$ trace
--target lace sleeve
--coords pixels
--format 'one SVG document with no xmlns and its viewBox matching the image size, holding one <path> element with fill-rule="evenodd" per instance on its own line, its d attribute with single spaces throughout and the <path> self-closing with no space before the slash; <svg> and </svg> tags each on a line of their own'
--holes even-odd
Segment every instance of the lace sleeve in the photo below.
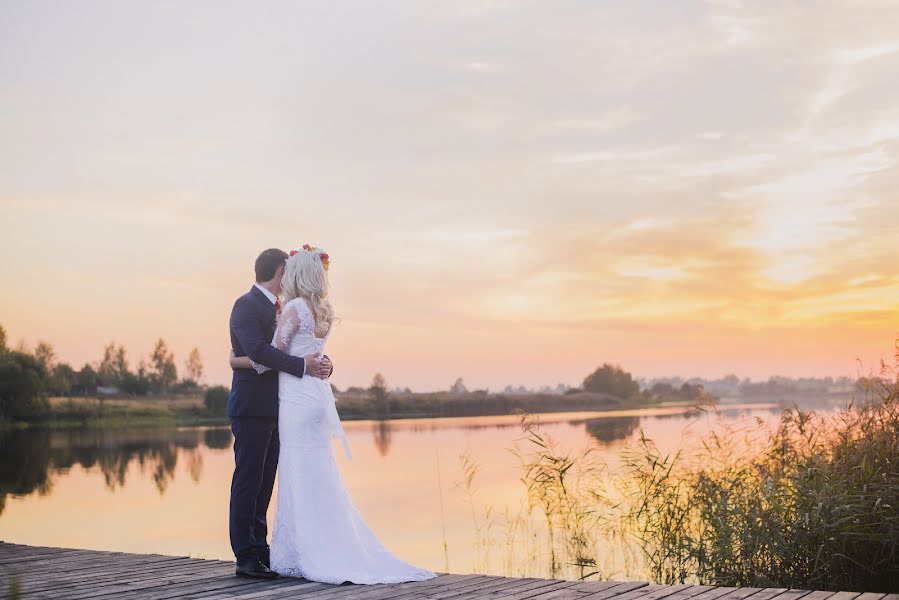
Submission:
<svg viewBox="0 0 899 600">
<path fill-rule="evenodd" d="M 301 323 L 300 315 L 297 303 L 289 303 L 282 311 L 279 317 L 277 326 L 272 343 L 273 346 L 285 353 L 289 353 L 290 342 L 299 330 Z"/>
<path fill-rule="evenodd" d="M 254 361 L 250 360 L 252 366 L 256 371 L 256 372 L 260 374 L 265 373 L 265 372 L 270 370 L 270 368 L 263 365 Z"/>
<path fill-rule="evenodd" d="M 289 354 L 289 349 L 291 341 L 300 328 L 301 320 L 296 303 L 289 303 L 284 308 L 278 318 L 278 323 L 271 345 L 282 352 Z M 252 367 L 260 374 L 270 370 L 270 368 L 266 366 L 251 360 Z"/>
</svg>

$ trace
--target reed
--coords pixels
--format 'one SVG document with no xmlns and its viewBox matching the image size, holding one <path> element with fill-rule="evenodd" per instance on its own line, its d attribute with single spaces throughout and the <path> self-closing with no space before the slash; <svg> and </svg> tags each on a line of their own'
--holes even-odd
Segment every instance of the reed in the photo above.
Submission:
<svg viewBox="0 0 899 600">
<path fill-rule="evenodd" d="M 668 584 L 689 582 L 730 586 L 767 586 L 856 591 L 894 591 L 899 588 L 899 379 L 895 368 L 884 368 L 877 376 L 869 377 L 863 398 L 828 417 L 794 408 L 783 411 L 777 429 L 768 433 L 727 431 L 709 436 L 696 456 L 664 455 L 644 435 L 624 456 L 624 468 L 618 481 L 627 499 L 618 507 L 630 533 L 639 541 L 653 579 Z"/>
<path fill-rule="evenodd" d="M 696 452 L 663 453 L 641 430 L 636 441 L 621 453 L 622 467 L 612 476 L 589 448 L 578 453 L 562 450 L 540 430 L 535 416 L 520 415 L 525 449 L 513 449 L 521 464 L 527 502 L 516 514 L 506 509 L 503 571 L 518 565 L 518 575 L 575 578 L 648 578 L 663 584 L 689 583 L 724 586 L 750 586 L 878 592 L 899 591 L 899 340 L 894 365 L 866 378 L 860 398 L 828 416 L 792 408 L 785 410 L 773 430 L 760 420 L 738 427 L 721 425 L 705 436 Z M 468 496 L 478 538 L 477 567 L 486 569 L 485 555 L 497 541 L 491 534 L 493 509 L 475 512 L 473 493 Z M 470 455 L 463 456 L 463 471 L 470 490 L 478 469 Z M 513 555 L 526 542 L 524 559 Z"/>
</svg>

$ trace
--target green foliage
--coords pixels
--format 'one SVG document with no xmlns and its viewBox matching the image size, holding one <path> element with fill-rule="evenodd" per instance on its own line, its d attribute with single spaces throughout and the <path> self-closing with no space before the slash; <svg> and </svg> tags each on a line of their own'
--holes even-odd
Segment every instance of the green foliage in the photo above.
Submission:
<svg viewBox="0 0 899 600">
<path fill-rule="evenodd" d="M 48 373 L 51 371 L 55 360 L 55 352 L 49 343 L 40 341 L 34 351 L 34 356 L 41 364 Z"/>
<path fill-rule="evenodd" d="M 0 353 L 4 353 L 8 351 L 8 342 L 7 333 L 4 327 L 0 324 Z"/>
<path fill-rule="evenodd" d="M 18 352 L 5 352 L 0 357 L 0 419 L 19 419 L 26 420 L 38 417 L 46 413 L 49 407 L 47 400 L 45 383 L 47 375 L 43 365 L 33 356 Z"/>
<path fill-rule="evenodd" d="M 369 389 L 375 411 L 380 415 L 385 416 L 390 415 L 389 395 L 387 388 L 387 381 L 381 373 L 376 373 L 373 378 L 372 383 Z"/>
<path fill-rule="evenodd" d="M 576 455 L 560 451 L 553 440 L 539 430 L 537 421 L 530 415 L 522 414 L 521 423 L 525 440 L 530 443 L 531 452 L 514 451 L 525 471 L 521 481 L 525 484 L 530 509 L 538 509 L 544 517 L 548 534 L 549 572 L 553 578 L 562 574 L 565 566 L 574 568 L 578 579 L 585 579 L 598 574 L 596 544 L 603 512 L 598 509 L 608 504 L 601 490 L 601 475 L 606 466 L 594 459 L 593 448 L 589 448 Z"/>
<path fill-rule="evenodd" d="M 733 586 L 772 586 L 794 588 L 882 592 L 899 590 L 899 378 L 873 377 L 868 397 L 829 418 L 796 409 L 784 410 L 778 429 L 761 437 L 745 439 L 745 432 L 731 431 L 706 439 L 703 451 L 689 462 L 682 455 L 662 455 L 651 441 L 642 436 L 640 447 L 626 455 L 622 480 L 631 500 L 625 516 L 630 528 L 641 542 L 655 580 L 668 584 L 696 581 L 703 584 Z"/>
<path fill-rule="evenodd" d="M 125 349 L 121 345 L 117 347 L 114 343 L 110 343 L 104 349 L 104 355 L 97 369 L 97 375 L 101 385 L 122 388 L 126 382 L 130 373 Z"/>
<path fill-rule="evenodd" d="M 639 385 L 633 378 L 631 374 L 625 371 L 619 366 L 604 364 L 585 378 L 583 385 L 585 391 L 597 393 L 604 393 L 621 398 L 626 399 L 639 395 Z"/>
<path fill-rule="evenodd" d="M 220 415 L 224 415 L 227 411 L 227 407 L 230 390 L 224 386 L 212 386 L 207 388 L 204 394 L 204 407 L 209 414 Z"/>
<path fill-rule="evenodd" d="M 48 379 L 47 386 L 48 394 L 52 396 L 71 396 L 76 378 L 76 373 L 69 364 L 59 363 L 53 367 Z"/>
<path fill-rule="evenodd" d="M 157 343 L 151 356 L 151 379 L 157 391 L 166 392 L 177 382 L 177 371 L 174 354 L 168 348 L 165 342 L 160 338 Z"/>
<path fill-rule="evenodd" d="M 203 375 L 203 366 L 201 357 L 198 348 L 193 348 L 190 353 L 185 365 L 186 380 L 196 385 L 200 383 Z"/>
<path fill-rule="evenodd" d="M 99 376 L 91 365 L 85 364 L 80 371 L 76 372 L 74 386 L 77 395 L 87 395 L 94 392 L 100 383 Z"/>
</svg>

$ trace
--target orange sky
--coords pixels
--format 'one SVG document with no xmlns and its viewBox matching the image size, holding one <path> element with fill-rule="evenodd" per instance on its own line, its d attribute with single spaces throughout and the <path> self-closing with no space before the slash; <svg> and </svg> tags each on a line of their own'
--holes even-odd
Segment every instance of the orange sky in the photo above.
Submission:
<svg viewBox="0 0 899 600">
<path fill-rule="evenodd" d="M 897 159 L 899 155 L 899 38 L 897 5 L 871 1 L 863 11 L 832 1 L 804 10 L 735 2 L 550 7 L 529 2 L 460 2 L 359 4 L 352 11 L 330 5 L 215 6 L 211 4 L 120 6 L 90 1 L 71 7 L 35 2 L 6 2 L 0 10 L 0 317 L 12 340 L 51 341 L 62 359 L 78 364 L 99 358 L 106 341 L 123 343 L 135 362 L 162 335 L 182 362 L 192 346 L 200 347 L 211 382 L 225 382 L 229 306 L 251 284 L 253 258 L 265 247 L 295 248 L 308 241 L 329 251 L 335 304 L 343 319 L 330 344 L 338 387 L 367 384 L 377 370 L 393 385 L 442 390 L 461 375 L 471 387 L 575 383 L 602 361 L 617 362 L 639 375 L 850 375 L 891 354 L 899 326 Z"/>
</svg>

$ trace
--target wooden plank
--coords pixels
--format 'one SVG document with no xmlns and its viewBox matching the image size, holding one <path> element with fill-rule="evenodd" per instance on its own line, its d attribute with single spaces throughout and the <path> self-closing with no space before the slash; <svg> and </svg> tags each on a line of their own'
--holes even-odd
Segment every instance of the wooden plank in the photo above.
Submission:
<svg viewBox="0 0 899 600">
<path fill-rule="evenodd" d="M 558 582 L 555 580 L 550 580 L 534 578 L 509 578 L 505 586 L 499 588 L 495 588 L 484 593 L 479 593 L 472 596 L 467 596 L 465 600 L 477 600 L 497 598 L 505 599 L 515 595 L 523 596 L 528 592 L 540 593 L 535 590 L 553 585 Z"/>
<path fill-rule="evenodd" d="M 830 600 L 853 600 L 859 596 L 860 592 L 841 591 L 836 593 L 830 597 Z M 899 594 L 889 594 L 882 600 L 899 600 Z"/>
<path fill-rule="evenodd" d="M 36 575 L 48 573 L 76 572 L 95 569 L 99 572 L 104 569 L 113 568 L 121 569 L 142 564 L 174 564 L 180 561 L 191 560 L 175 557 L 137 557 L 124 555 L 119 557 L 80 557 L 76 560 L 58 562 L 54 560 L 46 561 L 42 560 L 31 563 L 17 563 L 13 565 L 6 565 L 9 570 L 22 570 Z"/>
<path fill-rule="evenodd" d="M 833 591 L 812 591 L 812 592 L 804 596 L 802 600 L 826 600 L 830 598 L 837 593 Z"/>
<path fill-rule="evenodd" d="M 789 589 L 774 597 L 778 600 L 798 600 L 811 593 L 811 590 Z M 871 600 L 879 600 L 877 599 L 868 599 Z"/>
<path fill-rule="evenodd" d="M 584 593 L 604 591 L 620 585 L 623 585 L 629 582 L 613 581 L 580 581 L 575 584 L 573 588 Z"/>
<path fill-rule="evenodd" d="M 648 590 L 654 587 L 646 582 L 628 582 L 611 588 L 587 594 L 583 598 L 591 600 L 605 600 L 625 594 L 644 589 Z"/>
<path fill-rule="evenodd" d="M 489 594 L 493 591 L 501 588 L 510 580 L 507 578 L 495 578 L 493 579 L 479 582 L 472 586 L 454 586 L 431 596 L 436 600 L 443 600 L 455 598 L 461 595 L 466 596 L 476 594 L 482 595 Z"/>
<path fill-rule="evenodd" d="M 560 590 L 564 590 L 568 593 L 575 594 L 580 598 L 585 596 L 585 593 L 574 591 L 570 584 L 576 582 L 565 582 L 558 580 L 543 580 L 545 584 L 543 585 L 531 587 L 518 591 L 514 590 L 510 594 L 501 596 L 501 600 L 525 600 L 542 597 L 542 594 L 550 593 Z"/>
<path fill-rule="evenodd" d="M 175 573 L 171 575 L 150 575 L 143 577 L 139 580 L 127 580 L 122 582 L 120 586 L 105 587 L 90 596 L 97 600 L 114 595 L 115 600 L 146 599 L 156 598 L 177 597 L 198 586 L 203 586 L 203 590 L 217 589 L 230 586 L 233 582 L 246 583 L 253 583 L 250 579 L 236 577 L 232 567 L 217 566 L 213 569 L 203 568 L 202 566 L 198 569 Z"/>
<path fill-rule="evenodd" d="M 211 590 L 193 593 L 189 598 L 201 600 L 210 600 L 214 598 L 231 600 L 236 598 L 247 599 L 256 597 L 260 594 L 268 594 L 267 597 L 280 599 L 285 595 L 301 588 L 305 591 L 310 591 L 329 588 L 329 584 L 323 584 L 302 579 L 284 577 L 269 581 L 257 581 L 255 585 L 251 585 L 244 588 L 225 590 Z"/>
<path fill-rule="evenodd" d="M 37 554 L 21 555 L 17 553 L 10 557 L 4 557 L 0 562 L 0 564 L 9 565 L 23 564 L 33 562 L 38 563 L 56 560 L 64 561 L 91 556 L 90 551 L 74 551 L 63 553 L 52 552 Z"/>
<path fill-rule="evenodd" d="M 473 574 L 443 574 L 431 580 L 391 584 L 338 586 L 291 578 L 281 578 L 269 581 L 239 578 L 234 575 L 234 563 L 223 561 L 158 555 L 31 546 L 0 542 L 0 573 L 6 578 L 17 576 L 24 600 L 35 598 L 102 600 L 173 600 L 177 598 L 195 598 L 205 600 L 456 600 L 839 600 L 899 600 L 899 594 L 819 591 L 778 588 L 741 588 L 700 585 L 650 585 L 644 582 L 568 581 L 527 578 L 510 578 Z M 0 582 L 0 594 L 8 592 Z"/>
<path fill-rule="evenodd" d="M 61 577 L 65 577 L 74 583 L 83 580 L 103 581 L 107 579 L 121 578 L 123 573 L 127 573 L 132 576 L 141 574 L 148 571 L 158 572 L 162 570 L 170 571 L 193 565 L 188 559 L 173 559 L 149 562 L 143 561 L 132 563 L 103 563 L 96 566 L 96 570 L 89 566 L 83 565 L 77 568 L 71 568 L 63 571 L 43 573 L 29 572 L 31 574 L 38 574 L 42 577 L 51 579 Z"/>
<path fill-rule="evenodd" d="M 82 580 L 72 583 L 65 582 L 67 589 L 83 598 L 91 598 L 114 594 L 120 596 L 130 591 L 151 585 L 158 585 L 160 581 L 165 582 L 172 582 L 195 581 L 209 576 L 208 569 L 199 569 L 195 566 L 188 565 L 177 571 L 168 571 L 164 574 L 151 570 L 132 575 L 109 578 L 99 581 Z M 227 572 L 220 572 L 214 576 L 221 577 L 226 576 Z"/>
<path fill-rule="evenodd" d="M 420 582 L 408 582 L 400 584 L 390 584 L 367 590 L 358 589 L 362 586 L 356 586 L 351 590 L 343 589 L 328 595 L 328 597 L 339 593 L 339 597 L 354 594 L 364 597 L 371 596 L 377 598 L 389 592 L 385 597 L 400 599 L 417 598 L 421 597 L 436 598 L 441 594 L 456 593 L 475 590 L 487 583 L 501 578 L 476 574 L 467 576 L 450 581 L 440 578 Z"/>
<path fill-rule="evenodd" d="M 15 544 L 3 543 L 0 547 L 0 556 L 6 557 L 13 556 L 47 555 L 52 554 L 61 554 L 73 552 L 84 552 L 84 550 L 41 547 L 33 547 Z"/>
<path fill-rule="evenodd" d="M 394 598 L 407 593 L 409 586 L 415 586 L 414 590 L 419 590 L 444 586 L 478 577 L 478 575 L 443 575 L 436 578 L 420 582 L 409 582 L 401 584 L 391 584 L 380 588 L 392 590 L 392 595 L 387 597 Z M 242 600 L 264 600 L 268 598 L 283 598 L 282 591 L 266 589 L 258 592 L 239 595 Z M 306 582 L 307 585 L 315 585 L 315 589 L 334 588 L 335 586 L 313 582 Z M 224 600 L 235 596 L 227 595 L 213 595 L 205 598 L 209 600 Z M 282 578 L 275 581 L 287 581 L 300 582 L 304 580 L 289 578 Z M 303 591 L 312 591 L 313 588 L 303 588 Z M 291 594 L 297 591 L 291 588 Z"/>
<path fill-rule="evenodd" d="M 331 589 L 315 593 L 313 598 L 327 600 L 345 598 L 354 598 L 364 595 L 372 595 L 376 597 L 382 593 L 390 592 L 389 598 L 437 598 L 451 590 L 453 594 L 466 590 L 471 590 L 487 582 L 502 578 L 479 575 L 470 578 L 433 586 L 421 586 L 415 587 L 413 585 L 427 582 L 407 582 L 403 584 L 395 584 L 372 586 L 353 585 L 349 586 L 335 586 Z M 311 597 L 306 594 L 292 595 L 284 599 L 305 598 Z M 404 589 L 397 589 L 389 590 L 392 586 L 409 586 Z"/>
<path fill-rule="evenodd" d="M 178 570 L 187 567 L 196 569 L 209 568 L 218 569 L 222 568 L 214 565 L 205 565 L 189 559 L 173 558 L 162 558 L 151 560 L 126 558 L 118 561 L 114 560 L 110 561 L 106 560 L 97 562 L 91 560 L 71 565 L 66 565 L 54 570 L 24 568 L 24 573 L 33 578 L 50 578 L 63 576 L 72 578 L 73 580 L 86 579 L 93 577 L 99 580 L 112 576 L 121 578 L 123 574 L 138 574 L 146 571 L 163 572 Z"/>
<path fill-rule="evenodd" d="M 761 588 L 759 591 L 748 597 L 752 600 L 771 600 L 779 595 L 788 591 L 786 588 Z"/>
<path fill-rule="evenodd" d="M 762 588 L 748 588 L 726 587 L 711 587 L 713 588 L 690 598 L 690 600 L 743 600 L 761 589 Z M 672 600 L 670 598 L 666 600 Z"/>
<path fill-rule="evenodd" d="M 160 566 L 144 566 L 140 568 L 127 568 L 114 573 L 105 575 L 101 577 L 96 577 L 89 571 L 78 571 L 76 575 L 65 573 L 51 575 L 45 574 L 39 577 L 28 577 L 26 587 L 28 591 L 37 591 L 63 583 L 70 589 L 85 589 L 100 590 L 105 587 L 119 585 L 125 581 L 132 582 L 137 582 L 145 578 L 160 579 Z M 197 571 L 198 567 L 189 563 L 171 567 L 165 562 L 165 572 L 170 575 Z"/>
<path fill-rule="evenodd" d="M 208 594 L 204 593 L 195 596 L 207 600 L 229 600 L 233 598 L 239 598 L 243 600 L 263 600 L 271 598 L 281 599 L 300 590 L 308 592 L 330 589 L 332 585 L 300 579 L 284 577 L 270 582 L 261 582 L 258 586 L 233 593 L 227 593 L 217 590 Z"/>
</svg>

